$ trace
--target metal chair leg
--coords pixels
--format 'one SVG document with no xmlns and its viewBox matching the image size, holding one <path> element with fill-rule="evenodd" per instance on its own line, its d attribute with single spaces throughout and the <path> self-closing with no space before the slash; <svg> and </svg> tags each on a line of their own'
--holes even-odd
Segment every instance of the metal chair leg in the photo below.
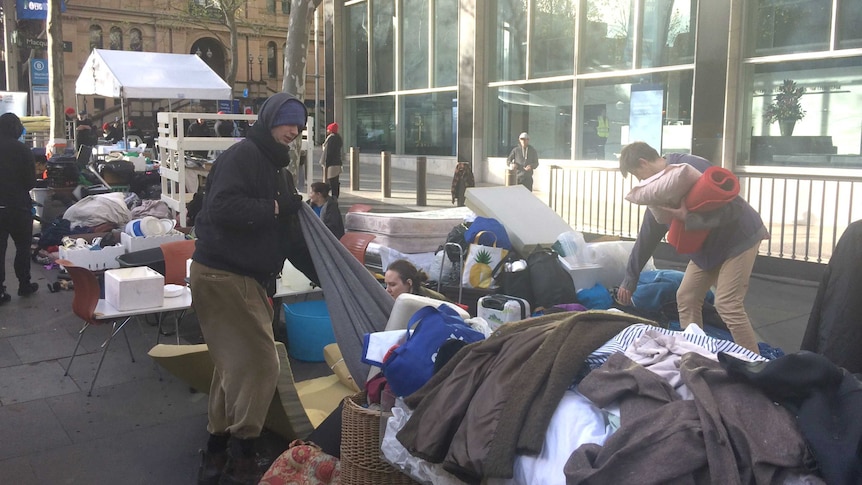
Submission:
<svg viewBox="0 0 862 485">
<path fill-rule="evenodd" d="M 127 335 L 124 331 L 125 324 L 132 318 L 130 317 L 125 319 L 119 326 L 116 321 L 112 322 L 112 331 L 109 337 L 103 342 L 101 346 L 103 349 L 97 368 L 88 391 L 88 397 L 91 396 L 95 384 L 111 341 L 116 334 L 122 331 L 125 338 L 132 362 L 135 362 L 130 343 Z"/>
<path fill-rule="evenodd" d="M 85 322 L 84 326 L 80 329 L 75 348 L 68 364 L 65 370 L 64 376 L 68 376 L 70 368 L 75 357 L 77 353 L 77 349 L 78 349 L 83 336 L 84 331 L 90 326 L 89 322 Z"/>
</svg>

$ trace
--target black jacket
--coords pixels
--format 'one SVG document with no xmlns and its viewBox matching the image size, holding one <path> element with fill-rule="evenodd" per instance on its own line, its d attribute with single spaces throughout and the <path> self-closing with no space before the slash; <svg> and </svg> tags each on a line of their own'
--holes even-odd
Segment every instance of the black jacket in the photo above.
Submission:
<svg viewBox="0 0 862 485">
<path fill-rule="evenodd" d="M 30 149 L 17 139 L 22 132 L 23 127 L 16 115 L 11 114 L 0 116 L 0 175 L 0 207 L 23 210 L 30 212 L 32 207 L 32 203 L 29 192 L 35 185 L 35 172 L 34 157 Z"/>
<path fill-rule="evenodd" d="M 323 145 L 323 152 L 322 156 L 323 160 L 323 165 L 326 167 L 342 165 L 342 158 L 343 140 L 338 133 L 331 133 L 326 138 Z"/>
<path fill-rule="evenodd" d="M 250 129 L 247 138 L 226 150 L 217 158 L 207 179 L 203 207 L 195 220 L 195 231 L 198 238 L 193 259 L 207 266 L 267 281 L 282 269 L 285 255 L 280 239 L 283 235 L 280 230 L 281 223 L 275 214 L 275 201 L 279 194 L 279 172 L 289 161 L 288 148 L 276 142 L 270 134 L 270 127 L 280 106 L 294 97 L 284 93 L 277 93 L 267 100 L 261 110 L 258 120 Z"/>
</svg>

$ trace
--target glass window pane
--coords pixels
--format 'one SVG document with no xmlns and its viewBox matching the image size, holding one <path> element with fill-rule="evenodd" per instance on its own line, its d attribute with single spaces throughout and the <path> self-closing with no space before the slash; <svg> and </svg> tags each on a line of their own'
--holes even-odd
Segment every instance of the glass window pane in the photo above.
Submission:
<svg viewBox="0 0 862 485">
<path fill-rule="evenodd" d="M 579 50 L 579 71 L 586 72 L 607 71 L 632 68 L 632 59 L 633 39 L 632 24 L 633 0 L 587 0 L 587 18 L 583 33 L 582 46 Z"/>
<path fill-rule="evenodd" d="M 373 17 L 372 38 L 372 59 L 373 65 L 372 70 L 373 88 L 372 92 L 378 93 L 392 91 L 396 88 L 394 83 L 395 69 L 395 57 L 394 26 L 395 16 L 393 0 L 373 0 L 371 5 Z"/>
<path fill-rule="evenodd" d="M 540 159 L 571 159 L 572 109 L 573 83 L 569 81 L 559 82 L 520 86 L 505 86 L 489 89 L 491 97 L 488 125 L 494 127 L 488 149 L 490 156 L 507 156 L 514 146 L 518 145 L 518 135 L 526 130 L 530 135 L 530 144 L 536 148 Z"/>
<path fill-rule="evenodd" d="M 346 94 L 368 94 L 368 20 L 366 3 L 345 7 L 346 19 L 345 24 L 348 30 L 344 37 L 351 40 L 345 45 L 345 71 L 348 75 L 343 76 Z"/>
<path fill-rule="evenodd" d="M 269 42 L 267 45 L 267 74 L 269 78 L 273 78 L 277 77 L 277 62 L 278 58 L 277 53 L 277 48 L 275 42 Z"/>
<path fill-rule="evenodd" d="M 402 89 L 419 89 L 429 87 L 428 77 L 429 67 L 428 37 L 429 33 L 429 13 L 428 0 L 403 0 L 402 37 L 403 41 L 402 70 Z"/>
<path fill-rule="evenodd" d="M 117 27 L 112 27 L 110 31 L 109 37 L 110 41 L 110 45 L 109 49 L 114 50 L 123 50 L 123 34 L 121 29 Z"/>
<path fill-rule="evenodd" d="M 831 0 L 759 0 L 750 3 L 752 12 L 749 16 L 752 22 L 749 26 L 753 43 L 748 52 L 759 56 L 823 50 L 828 48 L 831 25 Z"/>
<path fill-rule="evenodd" d="M 435 76 L 433 82 L 434 87 L 456 86 L 457 82 L 457 73 L 459 56 L 458 51 L 459 34 L 458 23 L 458 0 L 436 0 L 434 20 L 435 24 L 434 47 L 434 70 Z"/>
<path fill-rule="evenodd" d="M 576 0 L 549 0 L 540 2 L 534 2 L 534 12 L 531 32 L 532 38 L 530 44 L 531 78 L 556 75 L 569 75 L 574 73 L 574 32 L 576 20 Z"/>
<path fill-rule="evenodd" d="M 691 150 L 692 134 L 691 115 L 693 70 L 586 81 L 581 89 L 583 104 L 579 118 L 581 122 L 576 137 L 579 148 L 576 157 L 580 159 L 592 159 L 615 160 L 623 145 L 639 140 L 648 142 L 661 153 L 675 152 L 688 154 Z"/>
<path fill-rule="evenodd" d="M 130 31 L 130 42 L 129 46 L 131 51 L 143 51 L 142 40 L 142 32 L 136 28 L 132 28 Z"/>
<path fill-rule="evenodd" d="M 838 18 L 839 24 L 839 48 L 857 48 L 862 47 L 862 2 L 855 0 L 845 0 L 839 3 L 839 14 Z"/>
<path fill-rule="evenodd" d="M 862 57 L 848 58 L 788 62 L 747 66 L 745 78 L 747 97 L 744 120 L 740 129 L 741 159 L 753 165 L 768 165 L 841 168 L 845 167 L 862 168 L 860 152 L 862 124 Z M 798 103 L 802 111 L 794 116 L 781 116 L 792 112 L 792 105 Z M 783 93 L 791 93 L 793 87 L 799 89 L 797 100 L 790 99 Z M 770 116 L 770 105 L 784 107 L 771 110 L 776 116 Z"/>
<path fill-rule="evenodd" d="M 696 0 L 646 0 L 644 6 L 641 59 L 641 67 L 653 67 L 689 63 L 693 62 L 694 42 L 692 19 L 696 18 Z"/>
<path fill-rule="evenodd" d="M 497 4 L 497 21 L 492 34 L 494 38 L 490 45 L 495 45 L 496 56 L 492 59 L 495 65 L 490 72 L 496 81 L 519 80 L 526 79 L 526 66 L 527 30 L 527 0 L 499 0 Z"/>
<path fill-rule="evenodd" d="M 348 102 L 355 104 L 353 119 L 351 125 L 355 129 L 354 138 L 362 153 L 378 153 L 382 151 L 395 151 L 395 104 L 394 97 L 384 97 L 383 98 L 355 99 Z"/>
<path fill-rule="evenodd" d="M 89 38 L 90 50 L 95 49 L 103 49 L 103 41 L 102 28 L 97 25 L 92 25 L 89 30 Z"/>
<path fill-rule="evenodd" d="M 405 137 L 404 150 L 406 154 L 411 154 L 455 156 L 455 145 L 457 125 L 455 121 L 454 105 L 457 94 L 454 92 L 436 93 L 408 96 L 404 96 L 405 128 Z"/>
</svg>

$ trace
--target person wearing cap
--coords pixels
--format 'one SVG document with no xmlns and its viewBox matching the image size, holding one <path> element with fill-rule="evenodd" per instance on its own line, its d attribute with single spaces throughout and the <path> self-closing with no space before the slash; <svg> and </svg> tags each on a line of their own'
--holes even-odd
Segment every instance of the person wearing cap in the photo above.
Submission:
<svg viewBox="0 0 862 485">
<path fill-rule="evenodd" d="M 328 124 L 326 131 L 327 135 L 324 141 L 320 164 L 323 168 L 324 172 L 324 181 L 328 183 L 331 189 L 331 195 L 337 199 L 340 194 L 340 183 L 339 179 L 342 168 L 342 156 L 343 142 L 342 138 L 339 134 L 339 125 L 335 122 Z"/>
<path fill-rule="evenodd" d="M 279 367 L 272 326 L 273 310 L 268 298 L 273 293 L 275 277 L 282 269 L 286 255 L 284 247 L 285 227 L 300 233 L 300 227 L 286 224 L 301 208 L 303 203 L 292 182 L 283 172 L 289 161 L 289 146 L 306 126 L 307 112 L 304 103 L 286 93 L 277 93 L 267 99 L 261 108 L 257 122 L 249 128 L 247 137 L 221 153 L 215 161 L 207 178 L 201 209 L 195 220 L 196 245 L 190 270 L 190 286 L 202 333 L 214 365 L 208 404 L 208 441 L 199 470 L 198 483 L 257 483 L 264 471 L 257 465 L 255 448 L 276 389 Z"/>
<path fill-rule="evenodd" d="M 529 144 L 530 135 L 526 132 L 519 134 L 519 145 L 514 147 L 507 158 L 507 166 L 516 173 L 516 182 L 524 186 L 531 191 L 533 186 L 533 173 L 539 164 L 537 151 Z"/>
<path fill-rule="evenodd" d="M 709 212 L 689 212 L 683 202 L 680 207 L 661 207 L 672 217 L 683 220 L 687 230 L 710 230 L 701 248 L 688 255 L 690 259 L 676 296 L 680 324 L 684 328 L 693 323 L 703 325 L 702 307 L 704 299 L 711 286 L 715 285 L 715 307 L 737 344 L 759 354 L 756 335 L 743 305 L 753 267 L 761 241 L 768 238 L 769 234 L 759 214 L 739 195 L 726 204 Z M 712 165 L 708 160 L 691 154 L 672 153 L 663 157 L 647 143 L 639 141 L 625 146 L 620 153 L 619 166 L 624 178 L 630 173 L 641 182 L 657 175 L 670 165 L 689 164 L 702 173 Z M 624 305 L 631 305 L 631 298 L 636 289 L 641 271 L 669 229 L 669 225 L 659 223 L 652 210 L 648 208 L 628 260 L 625 276 L 617 291 L 617 300 Z"/>
</svg>

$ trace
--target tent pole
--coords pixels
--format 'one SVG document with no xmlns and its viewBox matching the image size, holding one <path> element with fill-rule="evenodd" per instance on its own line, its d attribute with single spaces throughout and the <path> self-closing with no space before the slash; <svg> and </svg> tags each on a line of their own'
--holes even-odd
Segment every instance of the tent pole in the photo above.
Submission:
<svg viewBox="0 0 862 485">
<path fill-rule="evenodd" d="M 125 112 L 125 106 L 126 98 L 123 96 L 121 96 L 121 111 L 123 131 L 123 136 L 124 146 L 128 151 L 129 146 L 128 137 L 126 129 L 127 129 L 127 124 Z"/>
</svg>

